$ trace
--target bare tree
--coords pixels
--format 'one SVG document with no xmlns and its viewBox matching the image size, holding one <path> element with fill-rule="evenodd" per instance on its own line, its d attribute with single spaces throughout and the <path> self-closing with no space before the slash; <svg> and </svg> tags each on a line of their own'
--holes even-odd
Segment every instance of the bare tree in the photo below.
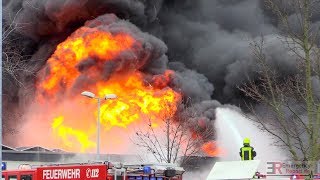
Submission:
<svg viewBox="0 0 320 180">
<path fill-rule="evenodd" d="M 33 62 L 31 56 L 27 54 L 31 49 L 28 45 L 32 44 L 29 38 L 26 42 L 26 37 L 18 33 L 19 29 L 24 27 L 28 24 L 23 24 L 18 21 L 18 18 L 22 10 L 20 9 L 13 13 L 10 10 L 3 8 L 2 39 L 2 60 L 3 82 L 3 92 L 2 96 L 3 100 L 3 132 L 4 142 L 10 144 L 16 143 L 12 140 L 12 136 L 19 133 L 17 130 L 17 124 L 22 123 L 23 106 L 19 106 L 18 103 L 25 103 L 27 98 L 22 99 L 19 97 L 33 97 L 31 96 L 22 96 L 20 89 L 23 88 L 23 95 L 28 92 L 33 92 L 28 90 L 35 88 L 30 83 L 26 83 L 26 80 L 29 81 L 35 77 L 35 74 L 39 67 L 35 67 L 35 64 L 40 64 Z"/>
<path fill-rule="evenodd" d="M 172 163 L 178 163 L 181 165 L 185 165 L 189 161 L 192 156 L 198 155 L 202 155 L 201 153 L 203 144 L 211 140 L 214 136 L 214 131 L 212 125 L 208 124 L 201 127 L 198 126 L 196 122 L 191 119 L 197 114 L 190 111 L 180 111 L 172 114 L 168 111 L 160 116 L 162 117 L 157 117 L 158 121 L 160 118 L 159 124 L 154 124 L 152 118 L 148 118 L 147 130 L 140 130 L 136 131 L 136 136 L 133 141 L 137 146 L 143 148 L 152 154 L 155 159 L 159 162 Z M 180 106 L 184 106 L 182 103 Z"/>
<path fill-rule="evenodd" d="M 3 25 L 2 29 L 3 31 L 2 38 L 2 42 L 3 50 L 2 48 L 3 68 L 3 72 L 11 77 L 14 81 L 20 85 L 23 85 L 20 79 L 21 74 L 26 74 L 30 75 L 34 74 L 35 69 L 28 65 L 28 62 L 30 58 L 30 56 L 26 55 L 23 54 L 23 48 L 20 41 L 19 37 L 15 33 L 18 29 L 23 27 L 23 24 L 16 23 L 16 19 L 19 14 L 21 10 L 21 9 L 16 13 L 12 17 L 10 13 L 8 19 L 3 21 Z"/>
<path fill-rule="evenodd" d="M 260 104 L 260 108 L 264 109 L 264 114 L 257 112 L 253 105 L 249 105 L 251 111 L 255 116 L 257 121 L 262 129 L 266 131 L 275 138 L 277 145 L 284 147 L 288 150 L 294 160 L 306 160 L 310 162 L 313 169 L 320 157 L 320 100 L 318 95 L 313 86 L 313 81 L 319 81 L 320 50 L 318 44 L 320 30 L 312 27 L 311 24 L 312 13 L 315 11 L 314 7 L 320 0 L 265 0 L 266 4 L 277 16 L 283 27 L 283 34 L 280 38 L 284 46 L 293 54 L 292 61 L 297 61 L 297 69 L 302 70 L 294 75 L 285 77 L 277 73 L 270 65 L 266 57 L 264 49 L 265 41 L 263 37 L 258 41 L 253 41 L 252 45 L 253 53 L 257 62 L 258 71 L 260 79 L 248 83 L 240 88 L 241 91 Z M 292 23 L 289 18 L 290 14 L 296 16 L 299 26 L 294 28 L 292 27 Z"/>
</svg>

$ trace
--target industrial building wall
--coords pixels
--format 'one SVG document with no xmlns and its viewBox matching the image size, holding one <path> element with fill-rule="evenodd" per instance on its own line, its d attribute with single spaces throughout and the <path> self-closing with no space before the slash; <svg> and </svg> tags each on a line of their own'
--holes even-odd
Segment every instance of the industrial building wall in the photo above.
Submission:
<svg viewBox="0 0 320 180">
<path fill-rule="evenodd" d="M 83 163 L 91 161 L 97 161 L 95 154 L 83 154 L 69 153 L 49 152 L 25 151 L 7 150 L 3 150 L 2 155 L 2 161 L 7 163 L 7 169 L 16 169 L 22 164 L 39 165 L 48 164 L 52 164 L 57 163 L 55 164 L 72 163 Z M 125 162 L 139 162 L 139 158 L 134 155 L 124 155 L 112 154 L 108 155 L 102 154 L 100 157 L 99 161 Z"/>
</svg>

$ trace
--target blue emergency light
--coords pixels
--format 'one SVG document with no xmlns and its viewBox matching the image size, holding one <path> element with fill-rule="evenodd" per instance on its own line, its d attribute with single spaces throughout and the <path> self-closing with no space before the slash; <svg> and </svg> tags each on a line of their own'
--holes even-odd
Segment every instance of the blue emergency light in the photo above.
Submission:
<svg viewBox="0 0 320 180">
<path fill-rule="evenodd" d="M 128 180 L 163 180 L 163 178 L 161 177 L 151 177 L 143 176 L 145 177 L 141 176 L 130 176 L 129 175 Z"/>
<path fill-rule="evenodd" d="M 146 174 L 151 174 L 151 167 L 147 166 L 146 166 L 144 167 L 143 168 L 143 173 Z"/>
<path fill-rule="evenodd" d="M 150 180 L 149 177 L 137 176 L 131 176 L 127 178 L 130 180 Z"/>
<path fill-rule="evenodd" d="M 7 163 L 6 162 L 2 162 L 1 164 L 2 170 L 6 170 L 7 168 Z"/>
</svg>

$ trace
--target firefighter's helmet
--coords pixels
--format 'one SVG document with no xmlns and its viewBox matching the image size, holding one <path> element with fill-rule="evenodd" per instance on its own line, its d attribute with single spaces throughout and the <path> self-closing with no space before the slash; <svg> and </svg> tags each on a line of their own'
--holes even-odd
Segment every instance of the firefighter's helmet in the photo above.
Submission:
<svg viewBox="0 0 320 180">
<path fill-rule="evenodd" d="M 248 138 L 244 138 L 243 143 L 244 144 L 250 144 L 250 139 Z"/>
</svg>

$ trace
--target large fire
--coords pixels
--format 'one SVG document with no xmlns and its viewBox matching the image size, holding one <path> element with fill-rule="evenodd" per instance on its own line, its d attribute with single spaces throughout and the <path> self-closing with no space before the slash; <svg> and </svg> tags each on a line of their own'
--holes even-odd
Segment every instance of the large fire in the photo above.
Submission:
<svg viewBox="0 0 320 180">
<path fill-rule="evenodd" d="M 213 136 L 207 136 L 202 133 L 212 128 L 212 124 L 204 117 L 197 126 L 197 119 L 206 109 L 201 108 L 195 114 L 189 107 L 185 109 L 180 103 L 183 95 L 180 80 L 180 75 L 167 68 L 166 46 L 162 41 L 148 34 L 142 32 L 133 25 L 112 15 L 104 15 L 87 22 L 73 33 L 64 41 L 57 46 L 53 54 L 47 61 L 45 66 L 37 74 L 35 101 L 26 112 L 26 121 L 21 126 L 23 131 L 18 143 L 23 146 L 40 145 L 49 148 L 58 148 L 72 152 L 95 152 L 97 148 L 97 120 L 99 111 L 100 127 L 100 153 L 136 153 L 139 148 L 131 141 L 133 136 L 140 130 L 147 130 L 151 127 L 158 128 L 159 133 L 166 117 L 175 119 L 177 124 L 181 120 L 189 125 L 184 134 L 191 137 L 192 132 L 196 133 L 195 142 L 200 142 L 202 152 L 213 157 L 219 153 L 214 141 L 210 141 Z M 80 95 L 84 91 L 89 91 L 95 94 L 95 98 L 90 98 Z M 117 99 L 103 99 L 108 94 L 116 94 Z M 178 118 L 191 114 L 191 119 Z M 97 98 L 102 103 L 98 106 Z"/>
<path fill-rule="evenodd" d="M 96 144 L 94 139 L 95 135 L 95 120 L 97 117 L 97 102 L 92 99 L 86 98 L 80 95 L 81 91 L 89 91 L 93 92 L 100 97 L 112 93 L 117 95 L 117 99 L 102 101 L 100 109 L 100 121 L 103 127 L 103 133 L 107 133 L 114 128 L 126 128 L 132 124 L 144 124 L 143 118 L 148 117 L 157 125 L 158 117 L 165 113 L 175 114 L 176 106 L 181 98 L 180 94 L 168 86 L 172 72 L 168 70 L 164 73 L 159 75 L 150 75 L 138 70 L 143 64 L 139 64 L 142 60 L 132 58 L 132 54 L 139 54 L 142 47 L 141 43 L 129 34 L 123 32 L 119 33 L 111 33 L 98 28 L 82 27 L 75 32 L 63 42 L 57 46 L 56 50 L 47 62 L 47 66 L 42 71 L 37 84 L 37 100 L 41 103 L 48 104 L 51 111 L 51 116 L 52 132 L 57 138 L 60 148 L 70 151 L 77 151 L 88 152 L 95 148 Z M 57 104 L 66 101 L 74 107 L 65 107 Z M 122 58 L 128 56 L 129 60 Z M 117 65 L 117 69 L 112 67 Z"/>
</svg>

